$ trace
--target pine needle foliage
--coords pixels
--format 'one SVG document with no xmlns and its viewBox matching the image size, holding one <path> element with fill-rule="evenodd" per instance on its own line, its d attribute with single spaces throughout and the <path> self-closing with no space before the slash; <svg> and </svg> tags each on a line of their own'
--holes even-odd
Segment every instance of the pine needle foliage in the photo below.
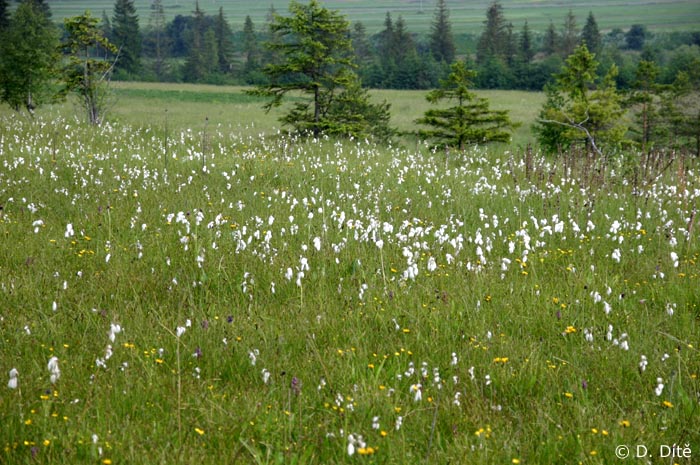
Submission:
<svg viewBox="0 0 700 465">
<path fill-rule="evenodd" d="M 568 150 L 571 146 L 584 145 L 587 149 L 599 154 L 619 147 L 627 131 L 627 125 L 623 119 L 622 97 L 617 89 L 615 79 L 619 69 L 612 65 L 600 83 L 596 83 L 598 63 L 594 54 L 589 51 L 586 44 L 581 44 L 567 59 L 554 84 L 546 88 L 547 100 L 541 109 L 538 121 L 533 128 L 540 144 L 547 152 L 554 153 L 561 150 Z"/>
<path fill-rule="evenodd" d="M 270 83 L 258 87 L 251 93 L 272 98 L 264 107 L 267 111 L 281 105 L 284 97 L 290 92 L 301 92 L 306 98 L 294 103 L 293 107 L 280 121 L 286 125 L 292 126 L 296 132 L 318 136 L 322 133 L 357 137 L 367 135 L 383 136 L 389 132 L 388 123 L 389 117 L 388 104 L 375 105 L 370 103 L 368 94 L 359 85 L 351 39 L 349 23 L 340 13 L 324 8 L 315 0 L 311 0 L 307 5 L 293 1 L 289 4 L 290 16 L 275 15 L 270 26 L 274 39 L 265 46 L 280 59 L 263 68 Z"/>
<path fill-rule="evenodd" d="M 16 111 L 24 109 L 31 115 L 38 106 L 58 100 L 55 84 L 59 62 L 57 30 L 51 22 L 50 15 L 36 3 L 30 0 L 24 0 L 19 4 L 7 26 L 0 25 L 0 102 L 5 102 Z"/>
<path fill-rule="evenodd" d="M 491 142 L 508 142 L 511 137 L 509 130 L 517 126 L 509 119 L 507 111 L 501 111 L 491 110 L 487 99 L 477 97 L 474 93 L 469 90 L 477 73 L 469 68 L 464 61 L 459 61 L 451 65 L 451 71 L 447 79 L 441 81 L 440 87 L 427 94 L 426 99 L 433 104 L 437 104 L 445 100 L 454 101 L 457 105 L 447 108 L 437 108 L 426 111 L 423 117 L 415 121 L 419 124 L 430 126 L 431 129 L 419 130 L 417 135 L 423 139 L 432 140 L 435 147 L 451 147 L 463 150 L 470 144 L 483 144 Z"/>
</svg>

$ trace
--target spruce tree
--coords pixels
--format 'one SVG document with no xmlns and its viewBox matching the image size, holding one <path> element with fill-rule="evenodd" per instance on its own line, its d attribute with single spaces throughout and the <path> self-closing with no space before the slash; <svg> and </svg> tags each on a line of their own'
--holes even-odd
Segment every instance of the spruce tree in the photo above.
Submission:
<svg viewBox="0 0 700 465">
<path fill-rule="evenodd" d="M 112 41 L 119 51 L 119 57 L 114 68 L 122 70 L 129 74 L 137 74 L 141 69 L 141 58 L 142 40 L 139 28 L 139 22 L 134 3 L 134 0 L 115 0 L 112 22 Z"/>
<path fill-rule="evenodd" d="M 384 29 L 375 36 L 377 54 L 376 59 L 370 68 L 369 72 L 370 78 L 368 79 L 372 87 L 388 88 L 395 87 L 395 81 L 398 70 L 396 59 L 394 22 L 389 11 L 385 14 Z"/>
<path fill-rule="evenodd" d="M 354 52 L 357 66 L 361 68 L 372 62 L 373 56 L 372 47 L 367 36 L 366 29 L 362 22 L 357 22 L 353 24 L 351 36 L 352 45 Z"/>
<path fill-rule="evenodd" d="M 370 135 L 379 141 L 386 142 L 397 133 L 390 125 L 390 105 L 385 101 L 378 104 L 372 103 L 368 91 L 361 86 L 361 82 L 358 76 L 351 76 L 340 93 L 329 107 L 327 118 L 331 123 L 327 125 L 323 132 L 328 135 L 332 135 L 344 137 L 363 138 Z"/>
<path fill-rule="evenodd" d="M 476 73 L 468 68 L 462 60 L 451 64 L 451 71 L 447 79 L 440 82 L 440 87 L 428 93 L 426 99 L 433 104 L 446 100 L 455 102 L 455 106 L 449 108 L 431 109 L 425 112 L 424 116 L 416 121 L 417 124 L 429 126 L 433 129 L 421 130 L 417 133 L 421 138 L 431 140 L 435 148 L 446 147 L 453 147 L 463 151 L 470 144 L 483 144 L 491 142 L 508 142 L 512 136 L 508 131 L 515 126 L 509 119 L 506 111 L 495 111 L 490 109 L 488 100 L 478 97 L 469 90 L 472 85 Z"/>
<path fill-rule="evenodd" d="M 52 13 L 49 5 L 47 0 L 31 0 L 34 5 L 46 18 L 51 19 L 52 17 Z"/>
<path fill-rule="evenodd" d="M 106 11 L 107 10 L 103 10 L 101 20 L 99 26 L 100 31 L 103 37 L 111 41 L 113 37 L 111 21 Z"/>
<path fill-rule="evenodd" d="M 259 53 L 257 39 L 254 24 L 250 16 L 248 14 L 245 19 L 243 31 L 243 53 L 245 58 L 244 71 L 247 80 L 250 80 L 251 74 L 259 69 Z"/>
<path fill-rule="evenodd" d="M 53 84 L 56 77 L 59 59 L 58 50 L 58 34 L 45 10 L 31 0 L 24 0 L 17 8 L 6 29 L 0 31 L 0 101 L 7 103 L 16 111 L 26 109 L 31 115 L 35 108 L 56 98 Z"/>
<path fill-rule="evenodd" d="M 8 0 L 0 0 L 0 35 L 9 25 L 10 17 L 8 7 L 9 9 L 9 4 Z"/>
<path fill-rule="evenodd" d="M 529 26 L 526 20 L 524 24 L 519 39 L 519 44 L 518 55 L 522 63 L 528 64 L 531 63 L 535 55 L 532 35 L 530 31 Z"/>
<path fill-rule="evenodd" d="M 502 6 L 497 0 L 487 9 L 487 18 L 484 22 L 484 30 L 477 43 L 476 60 L 478 64 L 482 64 L 493 58 L 498 58 L 505 61 L 508 54 L 508 25 L 506 22 Z"/>
<path fill-rule="evenodd" d="M 521 89 L 531 89 L 537 85 L 535 77 L 532 76 L 532 61 L 535 55 L 535 51 L 533 47 L 533 38 L 526 20 L 519 35 L 518 40 L 516 57 L 514 61 L 514 66 L 512 66 L 516 86 Z"/>
<path fill-rule="evenodd" d="M 579 34 L 575 17 L 572 11 L 570 9 L 565 19 L 565 20 L 561 37 L 561 46 L 560 51 L 564 58 L 568 57 L 575 49 L 579 42 Z"/>
<path fill-rule="evenodd" d="M 153 70 L 158 78 L 161 79 L 165 72 L 166 63 L 165 59 L 168 54 L 168 39 L 166 35 L 166 22 L 162 0 L 153 0 L 150 8 L 151 12 L 149 18 L 149 26 L 152 31 L 152 44 L 151 44 L 154 61 L 153 62 Z"/>
<path fill-rule="evenodd" d="M 202 37 L 202 56 L 204 75 L 202 76 L 203 80 L 212 74 L 219 72 L 219 54 L 217 37 L 213 28 L 207 28 Z"/>
<path fill-rule="evenodd" d="M 431 26 L 430 45 L 432 56 L 438 62 L 453 63 L 455 55 L 455 44 L 451 29 L 451 24 L 449 18 L 449 12 L 445 0 L 438 0 L 437 3 L 433 22 Z"/>
<path fill-rule="evenodd" d="M 388 107 L 382 109 L 365 101 L 366 105 L 359 101 L 367 95 L 357 88 L 359 81 L 354 71 L 353 53 L 350 39 L 349 22 L 337 12 L 326 9 L 314 0 L 305 5 L 292 1 L 289 5 L 291 16 L 276 16 L 271 24 L 272 33 L 284 37 L 284 41 L 267 42 L 266 46 L 279 54 L 280 62 L 268 64 L 263 70 L 271 83 L 257 87 L 253 94 L 272 98 L 264 107 L 268 110 L 281 104 L 284 96 L 290 92 L 300 92 L 305 98 L 294 103 L 292 109 L 280 119 L 283 123 L 292 126 L 298 133 L 309 133 L 315 136 L 325 133 L 331 134 L 350 133 L 340 121 L 352 117 L 353 121 L 369 119 L 370 115 L 361 113 L 350 115 L 342 108 L 367 111 L 372 110 L 374 121 L 380 121 L 373 112 L 388 113 Z M 380 132 L 380 127 L 367 127 L 367 131 Z M 357 99 L 357 105 L 350 105 L 347 100 Z"/>
<path fill-rule="evenodd" d="M 543 40 L 543 44 L 542 51 L 546 56 L 550 56 L 558 52 L 560 45 L 560 39 L 553 22 L 551 20 L 547 29 Z"/>
<path fill-rule="evenodd" d="M 266 14 L 266 21 L 264 31 L 265 42 L 268 44 L 280 44 L 284 41 L 280 33 L 273 28 L 274 23 L 279 16 L 273 4 L 271 5 Z M 281 60 L 278 46 L 264 46 L 261 55 L 261 63 L 266 65 L 269 64 L 279 64 Z"/>
<path fill-rule="evenodd" d="M 589 150 L 601 154 L 618 146 L 622 141 L 627 128 L 623 117 L 622 99 L 616 88 L 617 67 L 613 65 L 606 74 L 602 82 L 596 85 L 596 73 L 599 63 L 583 43 L 567 59 L 565 65 L 556 79 L 556 83 L 547 89 L 547 98 L 534 129 L 542 146 L 549 152 L 565 149 L 572 145 L 583 145 Z"/>
<path fill-rule="evenodd" d="M 233 53 L 232 32 L 229 24 L 226 19 L 223 11 L 223 7 L 220 7 L 219 12 L 214 24 L 214 30 L 216 41 L 218 68 L 219 72 L 226 74 L 231 72 L 233 57 Z"/>
<path fill-rule="evenodd" d="M 394 46 L 394 27 L 392 18 L 390 12 L 387 12 L 385 16 L 384 25 L 384 29 L 379 33 L 377 37 L 379 57 L 381 61 L 385 63 L 390 60 L 391 60 L 394 55 L 392 47 Z"/>
<path fill-rule="evenodd" d="M 191 40 L 189 44 L 188 53 L 183 69 L 183 77 L 186 82 L 201 82 L 205 77 L 208 72 L 204 46 L 205 38 L 205 16 L 199 5 L 198 0 L 196 2 L 192 20 Z"/>
<path fill-rule="evenodd" d="M 679 71 L 672 84 L 663 86 L 659 98 L 661 121 L 657 137 L 663 135 L 666 139 L 665 146 L 677 148 L 689 148 L 695 153 L 696 157 L 700 157 L 700 100 L 698 96 L 700 92 L 700 59 L 696 58 L 691 64 L 693 68 L 689 71 Z"/>
<path fill-rule="evenodd" d="M 597 54 L 601 51 L 602 39 L 598 26 L 592 12 L 589 12 L 589 14 L 581 35 L 581 42 L 586 44 L 587 48 L 593 53 Z"/>
<path fill-rule="evenodd" d="M 505 61 L 509 67 L 512 67 L 517 56 L 518 45 L 517 43 L 516 36 L 513 30 L 513 24 L 509 22 L 506 27 L 505 38 Z"/>
<path fill-rule="evenodd" d="M 394 32 L 391 41 L 391 57 L 397 65 L 401 65 L 404 59 L 416 52 L 416 46 L 412 36 L 408 31 L 403 17 L 400 14 L 394 25 Z"/>
<path fill-rule="evenodd" d="M 632 131 L 637 137 L 643 153 L 647 153 L 648 149 L 653 145 L 654 140 L 659 128 L 657 126 L 660 121 L 660 112 L 659 103 L 662 101 L 661 96 L 665 87 L 658 84 L 659 68 L 657 64 L 651 61 L 641 60 L 638 65 L 636 71 L 635 80 L 627 104 L 632 107 L 635 117 L 635 121 L 637 125 Z"/>
<path fill-rule="evenodd" d="M 111 21 L 105 9 L 102 12 L 102 17 L 98 27 L 102 36 L 108 41 L 112 43 L 113 36 L 112 29 Z M 106 60 L 111 60 L 115 57 L 109 49 L 102 49 L 98 44 L 97 49 L 98 55 L 102 56 Z"/>
</svg>

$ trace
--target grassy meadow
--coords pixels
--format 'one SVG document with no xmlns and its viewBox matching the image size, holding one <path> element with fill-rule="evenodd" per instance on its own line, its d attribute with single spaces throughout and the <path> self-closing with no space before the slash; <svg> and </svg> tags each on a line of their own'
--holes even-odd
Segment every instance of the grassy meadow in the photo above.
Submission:
<svg viewBox="0 0 700 465">
<path fill-rule="evenodd" d="M 285 107 L 266 112 L 261 108 L 266 99 L 245 94 L 247 87 L 131 82 L 118 82 L 114 84 L 115 98 L 109 116 L 116 120 L 153 128 L 154 131 L 164 131 L 166 126 L 179 130 L 189 128 L 203 130 L 205 125 L 232 128 L 237 132 L 247 135 L 257 135 L 263 132 L 269 133 L 281 128 L 277 119 L 287 111 Z M 513 131 L 513 143 L 517 146 L 523 146 L 532 141 L 531 125 L 545 100 L 544 94 L 540 92 L 481 90 L 475 92 L 478 96 L 487 98 L 493 110 L 508 110 L 511 119 L 520 125 Z M 424 99 L 428 91 L 386 90 L 370 90 L 372 96 L 378 103 L 385 100 L 391 104 L 392 125 L 403 133 L 415 132 L 417 128 L 413 122 L 432 106 Z M 58 110 L 65 114 L 70 114 L 71 108 L 60 106 Z"/>
<path fill-rule="evenodd" d="M 593 3 L 580 0 L 539 0 L 535 1 L 501 0 L 502 4 L 509 20 L 519 27 L 527 20 L 532 30 L 544 32 L 551 20 L 558 24 L 562 23 L 569 9 L 583 22 L 589 11 L 593 11 L 600 27 L 606 31 L 618 27 L 626 30 L 633 24 L 642 24 L 655 31 L 694 30 L 700 23 L 700 10 L 696 0 L 618 0 Z M 433 0 L 384 0 L 371 2 L 367 0 L 327 0 L 322 3 L 330 9 L 338 10 L 352 22 L 362 21 L 371 33 L 382 30 L 385 13 L 389 12 L 395 17 L 402 16 L 412 32 L 425 33 L 429 31 L 435 5 Z M 220 0 L 216 2 L 200 2 L 200 7 L 208 14 L 216 14 L 221 6 L 234 30 L 241 30 L 246 16 L 250 15 L 257 27 L 265 22 L 271 5 L 280 13 L 287 12 L 288 1 Z M 469 33 L 478 34 L 482 31 L 488 2 L 467 2 L 456 0 L 447 0 L 454 32 L 458 34 Z M 64 0 L 50 3 L 53 14 L 56 19 L 78 15 L 89 9 L 98 17 L 105 11 L 111 16 L 114 5 L 112 0 Z M 179 0 L 163 0 L 165 12 L 169 19 L 177 15 L 190 15 L 194 8 L 194 2 Z M 143 26 L 148 23 L 150 0 L 134 0 Z"/>
<path fill-rule="evenodd" d="M 694 463 L 700 454 L 700 245 L 700 167 L 697 160 L 679 154 L 646 161 L 631 153 L 604 164 L 577 152 L 553 160 L 515 147 L 472 147 L 463 154 L 436 154 L 414 142 L 385 147 L 365 141 L 305 140 L 278 134 L 275 114 L 264 114 L 255 100 L 234 89 L 120 84 L 111 121 L 96 129 L 74 118 L 71 104 L 45 109 L 32 121 L 2 110 L 0 117 L 0 425 L 0 463 L 141 464 L 308 464 L 349 463 L 609 464 L 646 449 L 648 463 Z M 425 104 L 417 93 L 377 92 L 377 97 L 391 100 L 398 126 L 407 127 Z M 493 93 L 493 106 L 508 105 L 516 121 L 538 111 L 540 94 Z"/>
</svg>

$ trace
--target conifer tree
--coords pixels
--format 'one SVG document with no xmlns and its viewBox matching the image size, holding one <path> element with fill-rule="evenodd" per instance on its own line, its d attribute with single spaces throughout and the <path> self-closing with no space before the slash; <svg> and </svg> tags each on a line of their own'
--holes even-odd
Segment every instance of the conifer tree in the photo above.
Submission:
<svg viewBox="0 0 700 465">
<path fill-rule="evenodd" d="M 531 89 L 536 88 L 537 84 L 536 79 L 532 72 L 533 67 L 532 62 L 535 55 L 535 51 L 533 45 L 533 38 L 527 21 L 525 21 L 521 32 L 518 37 L 517 51 L 512 68 L 516 86 L 521 89 Z"/>
<path fill-rule="evenodd" d="M 641 60 L 638 65 L 636 71 L 635 80 L 627 104 L 631 106 L 635 114 L 635 119 L 638 127 L 634 128 L 632 132 L 636 134 L 643 153 L 647 153 L 655 138 L 654 135 L 658 133 L 658 129 L 657 125 L 660 121 L 660 105 L 663 99 L 661 97 L 666 87 L 658 84 L 659 68 L 657 64 L 651 61 Z"/>
<path fill-rule="evenodd" d="M 219 72 L 219 53 L 217 37 L 214 28 L 207 28 L 202 37 L 202 53 L 201 53 L 203 65 L 203 74 L 202 78 L 205 79 L 212 74 Z"/>
<path fill-rule="evenodd" d="M 534 59 L 535 53 L 532 35 L 530 31 L 529 26 L 526 20 L 524 24 L 519 39 L 519 46 L 518 55 L 522 63 L 529 64 Z"/>
<path fill-rule="evenodd" d="M 8 7 L 9 9 L 9 4 L 8 0 L 0 0 L 0 35 L 9 25 L 9 21 L 10 17 Z"/>
<path fill-rule="evenodd" d="M 365 25 L 361 22 L 357 22 L 353 24 L 353 29 L 351 35 L 352 46 L 355 54 L 356 64 L 360 67 L 365 66 L 370 63 L 373 57 L 372 48 L 367 35 Z"/>
<path fill-rule="evenodd" d="M 32 0 L 32 2 L 37 9 L 42 13 L 43 13 L 46 18 L 51 19 L 52 17 L 52 13 L 49 5 L 47 0 Z"/>
<path fill-rule="evenodd" d="M 599 65 L 593 54 L 589 52 L 585 44 L 581 44 L 568 58 L 554 85 L 547 88 L 547 98 L 534 129 L 542 146 L 549 152 L 555 152 L 560 149 L 566 149 L 572 145 L 584 145 L 589 150 L 601 154 L 618 146 L 622 141 L 627 129 L 623 116 L 622 99 L 616 88 L 617 67 L 613 64 L 600 84 L 596 85 L 596 72 Z"/>
<path fill-rule="evenodd" d="M 223 11 L 223 7 L 220 7 L 219 12 L 214 24 L 214 31 L 216 42 L 216 44 L 218 71 L 225 74 L 230 72 L 232 67 L 233 53 L 232 32 L 229 24 L 226 19 Z"/>
<path fill-rule="evenodd" d="M 451 24 L 449 18 L 449 12 L 445 0 L 438 0 L 437 3 L 433 22 L 431 26 L 430 45 L 432 56 L 438 62 L 453 63 L 455 55 L 455 44 L 451 29 Z"/>
<path fill-rule="evenodd" d="M 484 23 L 484 30 L 479 39 L 477 45 L 477 53 L 476 60 L 479 65 L 491 59 L 498 58 L 505 61 L 507 58 L 509 45 L 508 40 L 508 25 L 505 19 L 502 5 L 496 0 L 487 10 L 487 18 Z"/>
<path fill-rule="evenodd" d="M 245 58 L 244 71 L 249 80 L 252 73 L 258 70 L 259 66 L 259 53 L 254 24 L 250 16 L 248 14 L 245 19 L 243 31 L 243 53 Z"/>
<path fill-rule="evenodd" d="M 201 82 L 208 72 L 204 46 L 205 38 L 205 16 L 199 5 L 199 1 L 197 0 L 195 6 L 193 13 L 191 36 L 188 53 L 183 70 L 183 77 L 186 82 Z"/>
<path fill-rule="evenodd" d="M 384 29 L 375 36 L 377 45 L 376 44 L 377 53 L 376 60 L 372 65 L 369 72 L 370 76 L 370 85 L 377 87 L 395 87 L 395 82 L 398 71 L 396 59 L 395 40 L 395 32 L 394 23 L 389 11 L 385 14 Z"/>
<path fill-rule="evenodd" d="M 153 70 L 158 78 L 162 78 L 166 70 L 166 63 L 165 59 L 168 51 L 168 39 L 166 35 L 166 22 L 162 0 L 153 0 L 150 8 L 151 12 L 149 18 L 149 25 L 153 33 L 151 46 L 154 60 L 153 63 Z"/>
<path fill-rule="evenodd" d="M 428 93 L 426 99 L 433 104 L 446 100 L 455 102 L 455 106 L 449 108 L 435 109 L 428 110 L 416 123 L 433 127 L 431 129 L 418 131 L 419 137 L 433 141 L 434 147 L 453 147 L 463 151 L 468 144 L 482 144 L 492 142 L 508 142 L 512 135 L 507 131 L 515 126 L 509 119 L 506 111 L 498 111 L 490 110 L 488 100 L 478 97 L 469 90 L 472 85 L 476 73 L 468 68 L 462 60 L 451 64 L 451 72 L 448 77 L 440 82 L 440 87 Z"/>
<path fill-rule="evenodd" d="M 385 101 L 379 104 L 371 103 L 368 91 L 362 88 L 360 78 L 354 75 L 349 78 L 342 90 L 329 107 L 327 118 L 331 123 L 324 130 L 324 134 L 346 137 L 361 138 L 371 136 L 380 141 L 385 142 L 395 135 L 396 131 L 390 126 L 390 105 Z"/>
<path fill-rule="evenodd" d="M 682 71 L 678 72 L 672 84 L 663 87 L 660 96 L 661 131 L 658 131 L 658 136 L 665 136 L 667 140 L 666 144 L 670 147 L 683 147 L 692 149 L 696 157 L 700 157 L 700 100 L 698 96 L 700 92 L 700 59 L 695 58 L 691 64 L 692 68 L 690 72 Z"/>
<path fill-rule="evenodd" d="M 576 18 L 570 9 L 565 19 L 565 20 L 561 37 L 561 47 L 560 52 L 564 58 L 568 57 L 574 50 L 579 43 L 579 34 L 576 22 Z"/>
<path fill-rule="evenodd" d="M 280 33 L 273 28 L 274 23 L 279 16 L 273 4 L 271 5 L 266 14 L 266 21 L 264 29 L 265 42 L 267 45 L 263 47 L 261 63 L 268 64 L 278 64 L 281 58 L 280 57 L 279 48 L 270 44 L 281 44 L 283 40 Z"/>
<path fill-rule="evenodd" d="M 99 27 L 101 33 L 104 38 L 111 41 L 113 36 L 112 32 L 112 28 L 111 21 L 106 11 L 107 10 L 103 10 L 101 20 Z"/>
<path fill-rule="evenodd" d="M 264 106 L 267 110 L 280 105 L 284 96 L 290 92 L 301 92 L 307 99 L 295 102 L 292 108 L 281 120 L 284 124 L 291 125 L 298 132 L 317 136 L 322 133 L 332 134 L 351 133 L 341 121 L 353 120 L 357 128 L 357 120 L 369 120 L 371 115 L 359 113 L 348 115 L 348 110 L 371 112 L 375 122 L 381 121 L 376 112 L 388 115 L 388 106 L 382 108 L 370 104 L 364 91 L 358 88 L 359 80 L 354 72 L 353 54 L 347 20 L 337 12 L 326 9 L 314 0 L 305 5 L 292 1 L 289 8 L 291 16 L 276 16 L 271 24 L 271 31 L 285 40 L 266 43 L 268 47 L 279 53 L 280 62 L 268 64 L 263 70 L 271 83 L 257 87 L 253 94 L 271 97 L 271 101 Z M 380 131 L 379 127 L 366 127 L 373 132 Z M 354 98 L 356 104 L 350 104 Z"/>
<path fill-rule="evenodd" d="M 392 59 L 393 55 L 392 47 L 394 46 L 394 27 L 392 18 L 390 12 L 387 12 L 385 16 L 384 25 L 384 29 L 379 33 L 377 38 L 378 44 L 379 57 L 381 61 L 386 63 L 387 61 Z"/>
<path fill-rule="evenodd" d="M 142 40 L 139 28 L 139 22 L 134 3 L 134 0 L 116 0 L 114 7 L 114 11 L 112 21 L 112 42 L 119 50 L 119 57 L 114 68 L 122 70 L 130 74 L 137 74 L 141 68 L 141 58 Z"/>
<path fill-rule="evenodd" d="M 550 23 L 545 33 L 542 51 L 545 55 L 549 56 L 555 54 L 559 49 L 559 45 L 560 39 L 553 22 L 550 21 Z"/>
<path fill-rule="evenodd" d="M 581 34 L 581 42 L 586 44 L 587 47 L 591 52 L 596 54 L 600 52 L 602 43 L 601 35 L 596 21 L 592 12 L 590 12 Z"/>
<path fill-rule="evenodd" d="M 6 28 L 0 31 L 0 101 L 8 103 L 14 110 L 26 109 L 31 115 L 39 105 L 53 101 L 57 96 L 52 86 L 56 77 L 59 57 L 58 52 L 58 35 L 45 9 L 38 6 L 31 0 L 24 0 L 16 9 Z"/>
<path fill-rule="evenodd" d="M 397 65 L 400 65 L 404 59 L 416 52 L 416 46 L 412 36 L 408 31 L 403 17 L 400 14 L 394 25 L 394 31 L 393 36 L 391 39 L 391 57 Z"/>
</svg>

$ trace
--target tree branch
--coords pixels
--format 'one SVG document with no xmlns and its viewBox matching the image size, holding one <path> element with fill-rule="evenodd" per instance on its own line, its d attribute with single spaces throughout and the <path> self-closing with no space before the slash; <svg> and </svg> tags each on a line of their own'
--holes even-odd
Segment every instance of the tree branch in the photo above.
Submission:
<svg viewBox="0 0 700 465">
<path fill-rule="evenodd" d="M 578 123 L 573 121 L 569 116 L 565 114 L 564 116 L 569 122 L 564 122 L 555 120 L 545 119 L 540 118 L 537 122 L 548 124 L 555 124 L 566 127 L 578 130 L 584 133 L 587 140 L 590 144 L 593 149 L 599 156 L 604 157 L 603 153 L 598 147 L 593 136 L 590 132 L 584 125 L 588 120 L 589 118 L 588 114 L 586 114 L 586 118 L 582 121 Z"/>
</svg>

